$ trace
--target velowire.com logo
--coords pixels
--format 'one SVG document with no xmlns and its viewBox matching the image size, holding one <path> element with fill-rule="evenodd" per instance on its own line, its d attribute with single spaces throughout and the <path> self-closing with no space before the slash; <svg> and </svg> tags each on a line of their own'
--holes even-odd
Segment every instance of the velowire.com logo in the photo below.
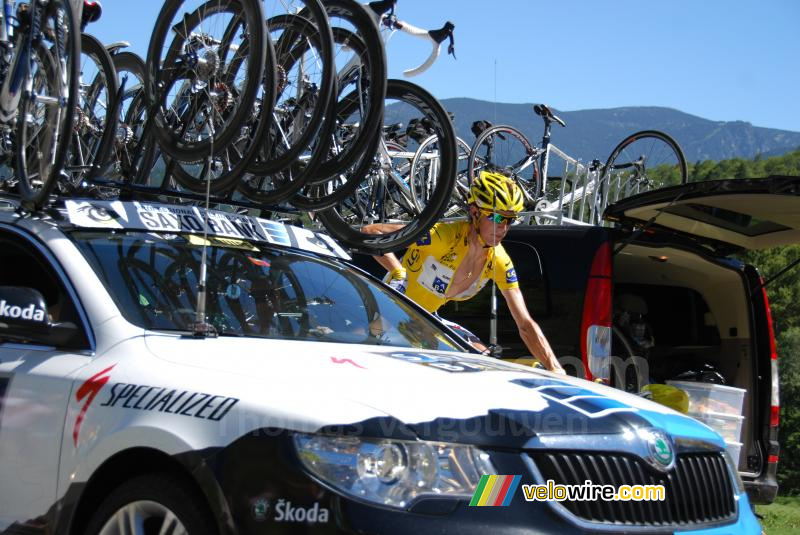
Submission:
<svg viewBox="0 0 800 535">
<path fill-rule="evenodd" d="M 520 475 L 483 475 L 469 505 L 472 506 L 506 506 L 510 505 L 513 495 L 519 484 L 521 477 Z"/>
</svg>

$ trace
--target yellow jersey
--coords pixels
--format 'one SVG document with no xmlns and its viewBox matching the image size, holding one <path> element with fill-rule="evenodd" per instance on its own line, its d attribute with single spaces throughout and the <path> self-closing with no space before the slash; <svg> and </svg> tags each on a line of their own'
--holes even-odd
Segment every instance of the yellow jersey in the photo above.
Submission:
<svg viewBox="0 0 800 535">
<path fill-rule="evenodd" d="M 501 290 L 518 288 L 517 278 L 512 261 L 501 244 L 490 249 L 480 275 L 465 291 L 453 296 L 446 296 L 447 292 L 457 268 L 466 255 L 469 247 L 468 240 L 470 225 L 469 221 L 438 222 L 413 245 L 408 249 L 403 257 L 402 264 L 407 273 L 407 278 L 405 294 L 426 310 L 433 313 L 449 300 L 466 300 L 476 295 L 492 278 Z"/>
</svg>

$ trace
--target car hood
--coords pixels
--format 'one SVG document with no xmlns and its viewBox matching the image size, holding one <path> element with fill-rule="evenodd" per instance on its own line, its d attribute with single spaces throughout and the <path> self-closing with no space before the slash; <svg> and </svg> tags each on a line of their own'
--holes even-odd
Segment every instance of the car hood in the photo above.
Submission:
<svg viewBox="0 0 800 535">
<path fill-rule="evenodd" d="M 189 339 L 169 335 L 149 334 L 144 341 L 152 354 L 173 364 L 207 371 L 214 376 L 216 384 L 249 397 L 252 404 L 261 404 L 265 412 L 292 407 L 294 421 L 314 421 L 316 432 L 329 427 L 364 435 L 520 447 L 536 436 L 575 434 L 624 434 L 643 428 L 669 429 L 670 434 L 723 444 L 717 434 L 696 421 L 648 400 L 591 382 L 477 355 L 405 348 L 243 338 Z"/>
</svg>

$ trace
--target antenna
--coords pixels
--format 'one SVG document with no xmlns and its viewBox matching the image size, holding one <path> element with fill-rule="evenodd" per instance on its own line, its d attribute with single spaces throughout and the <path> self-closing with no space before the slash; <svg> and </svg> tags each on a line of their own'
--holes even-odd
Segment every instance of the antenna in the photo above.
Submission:
<svg viewBox="0 0 800 535">
<path fill-rule="evenodd" d="M 497 343 L 497 307 L 496 284 L 496 257 L 495 253 L 496 241 L 496 233 L 497 223 L 493 220 L 492 224 L 493 234 L 493 245 L 491 250 L 492 288 L 490 304 L 490 338 L 489 343 L 490 355 L 497 358 L 501 357 L 501 350 Z M 496 191 L 493 197 L 493 214 L 496 213 Z"/>
<path fill-rule="evenodd" d="M 494 91 L 493 122 L 497 125 L 497 60 L 495 57 L 494 62 Z"/>
<path fill-rule="evenodd" d="M 203 217 L 203 240 L 200 270 L 200 276 L 198 281 L 197 304 L 195 315 L 195 322 L 193 326 L 193 334 L 195 338 L 217 337 L 216 327 L 206 321 L 207 281 L 207 275 L 208 217 L 210 206 L 210 193 L 211 171 L 213 163 L 214 143 L 214 126 L 213 118 L 216 108 L 212 95 L 209 95 L 211 104 L 211 120 L 209 153 L 206 159 L 206 168 L 205 172 L 206 178 L 205 206 Z"/>
<path fill-rule="evenodd" d="M 496 283 L 495 279 L 496 275 L 496 257 L 494 247 L 497 245 L 493 245 L 492 250 L 491 269 L 492 267 L 492 286 L 490 302 L 490 329 L 489 350 L 491 357 L 500 358 L 501 354 L 501 350 L 497 343 L 497 306 Z M 493 122 L 497 125 L 497 60 L 495 57 L 494 62 L 494 101 Z M 493 232 L 493 243 L 496 244 L 496 233 L 497 223 L 495 221 L 492 226 Z M 493 197 L 493 213 L 496 213 L 496 191 Z"/>
</svg>

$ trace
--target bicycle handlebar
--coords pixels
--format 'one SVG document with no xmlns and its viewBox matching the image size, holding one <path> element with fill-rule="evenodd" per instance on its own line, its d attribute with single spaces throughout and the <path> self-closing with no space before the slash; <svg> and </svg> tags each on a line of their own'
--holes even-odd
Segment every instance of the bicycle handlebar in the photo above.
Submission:
<svg viewBox="0 0 800 535">
<path fill-rule="evenodd" d="M 429 56 L 422 64 L 417 67 L 402 72 L 407 77 L 413 77 L 424 72 L 437 60 L 440 53 L 441 42 L 449 38 L 448 53 L 455 56 L 453 31 L 455 27 L 453 23 L 448 20 L 440 29 L 425 30 L 398 19 L 394 14 L 395 5 L 397 0 L 377 0 L 368 3 L 369 8 L 381 25 L 391 30 L 399 30 L 410 35 L 429 41 L 433 47 Z"/>
<path fill-rule="evenodd" d="M 441 44 L 445 39 L 449 38 L 450 42 L 448 46 L 448 54 L 452 54 L 455 60 L 454 41 L 453 31 L 455 26 L 452 22 L 447 21 L 442 28 L 433 30 L 425 30 L 414 26 L 391 15 L 382 17 L 382 24 L 393 30 L 399 30 L 410 35 L 424 39 L 430 42 L 432 46 L 432 51 L 428 58 L 422 64 L 417 67 L 403 71 L 403 74 L 407 77 L 412 77 L 421 74 L 431 67 L 438 58 L 440 52 Z"/>
</svg>

